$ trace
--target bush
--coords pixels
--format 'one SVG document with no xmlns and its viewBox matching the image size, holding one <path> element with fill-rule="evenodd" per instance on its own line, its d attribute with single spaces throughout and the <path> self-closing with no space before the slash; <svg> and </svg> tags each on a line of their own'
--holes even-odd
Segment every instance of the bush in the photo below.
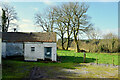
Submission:
<svg viewBox="0 0 120 80">
<path fill-rule="evenodd" d="M 118 43 L 118 39 L 116 38 L 112 38 L 114 39 L 108 39 L 94 40 L 96 39 L 92 40 L 79 40 L 78 44 L 79 42 L 79 46 L 80 50 L 85 50 L 87 52 L 101 52 L 114 53 L 112 52 L 116 53 L 114 52 L 120 52 L 120 43 Z M 73 50 L 74 49 L 76 49 L 76 46 L 74 41 L 71 41 L 70 47 L 69 48 Z"/>
</svg>

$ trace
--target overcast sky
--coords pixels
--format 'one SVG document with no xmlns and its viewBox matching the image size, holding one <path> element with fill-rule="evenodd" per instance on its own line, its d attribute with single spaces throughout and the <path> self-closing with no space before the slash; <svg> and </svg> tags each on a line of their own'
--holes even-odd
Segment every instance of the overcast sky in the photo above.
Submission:
<svg viewBox="0 0 120 80">
<path fill-rule="evenodd" d="M 94 27 L 101 30 L 101 33 L 107 33 L 112 32 L 116 34 L 118 33 L 118 3 L 117 1 L 119 0 L 113 0 L 117 2 L 113 2 L 112 3 L 112 0 L 104 0 L 105 2 L 86 2 L 90 7 L 87 12 L 88 14 L 91 18 L 91 20 L 90 20 L 94 25 Z M 19 31 L 22 32 L 40 32 L 43 30 L 40 28 L 36 27 L 36 25 L 34 24 L 35 20 L 34 22 L 34 17 L 35 13 L 39 12 L 44 13 L 44 11 L 46 11 L 48 7 L 54 7 L 54 6 L 62 4 L 64 2 L 61 2 L 58 0 L 58 2 L 55 2 L 55 0 L 51 2 L 50 2 L 47 0 L 43 2 L 7 2 L 12 6 L 14 6 L 19 18 L 19 21 L 15 21 L 18 25 L 19 23 Z M 104 1 L 102 0 L 100 0 L 98 1 Z M 111 2 L 108 2 L 106 1 L 111 1 Z M 94 1 L 96 0 L 92 0 Z"/>
</svg>

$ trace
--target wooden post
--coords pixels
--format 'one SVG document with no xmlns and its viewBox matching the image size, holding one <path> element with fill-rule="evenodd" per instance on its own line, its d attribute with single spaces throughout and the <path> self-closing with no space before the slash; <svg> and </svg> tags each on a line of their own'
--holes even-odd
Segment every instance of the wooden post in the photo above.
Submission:
<svg viewBox="0 0 120 80">
<path fill-rule="evenodd" d="M 86 57 L 86 55 L 84 51 L 83 63 L 85 63 Z"/>
<path fill-rule="evenodd" d="M 112 57 L 112 64 L 114 67 L 114 57 Z"/>
<path fill-rule="evenodd" d="M 98 64 L 98 60 L 96 55 L 96 64 Z"/>
</svg>

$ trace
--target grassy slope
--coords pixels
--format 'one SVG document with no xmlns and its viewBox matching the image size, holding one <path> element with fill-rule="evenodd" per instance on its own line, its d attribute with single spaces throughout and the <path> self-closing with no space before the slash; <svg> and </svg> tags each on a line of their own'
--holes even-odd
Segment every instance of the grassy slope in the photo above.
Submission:
<svg viewBox="0 0 120 80">
<path fill-rule="evenodd" d="M 23 78 L 29 76 L 29 73 L 32 67 L 37 66 L 55 66 L 63 68 L 73 69 L 75 68 L 74 65 L 77 65 L 75 64 L 83 62 L 83 53 L 76 53 L 76 55 L 73 54 L 76 52 L 72 51 L 68 51 L 58 50 L 57 52 L 59 57 L 60 55 L 61 57 L 61 62 L 63 63 L 51 63 L 35 62 L 26 62 L 22 61 L 23 59 L 21 61 L 21 58 L 9 59 L 3 60 L 2 64 L 3 66 L 3 78 Z M 113 57 L 115 58 L 115 62 L 116 66 L 118 64 L 118 60 L 117 55 L 100 54 L 94 53 L 96 54 L 92 53 L 87 53 L 87 62 L 95 62 L 96 56 L 98 56 L 98 59 L 99 63 L 112 63 L 111 58 Z M 77 57 L 74 57 L 75 56 Z"/>
</svg>

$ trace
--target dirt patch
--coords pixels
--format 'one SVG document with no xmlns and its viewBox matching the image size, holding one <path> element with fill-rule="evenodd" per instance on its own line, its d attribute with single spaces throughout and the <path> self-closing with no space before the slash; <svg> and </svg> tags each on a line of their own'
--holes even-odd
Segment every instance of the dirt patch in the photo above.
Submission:
<svg viewBox="0 0 120 80">
<path fill-rule="evenodd" d="M 77 68 L 73 70 L 73 73 L 79 74 L 77 75 L 83 78 L 118 78 L 118 66 L 114 66 L 107 64 L 99 64 L 91 63 L 93 64 L 89 63 L 85 63 L 87 64 L 79 64 L 75 67 Z M 68 71 L 70 70 L 65 69 Z"/>
<path fill-rule="evenodd" d="M 48 66 L 50 67 L 46 66 L 44 67 L 33 67 L 30 73 L 29 79 L 32 80 L 46 79 L 65 79 L 67 78 L 63 75 L 66 74 L 61 71 L 61 68 L 53 66 Z"/>
<path fill-rule="evenodd" d="M 107 66 L 103 65 L 87 64 L 79 64 L 75 66 L 75 69 L 70 69 L 62 68 L 54 66 L 46 66 L 42 67 L 44 66 L 40 67 L 36 66 L 37 67 L 33 67 L 30 73 L 29 80 L 42 80 L 40 79 L 48 80 L 53 79 L 51 80 L 55 79 L 54 80 L 64 79 L 68 79 L 73 78 L 71 79 L 76 78 L 118 78 L 118 66 Z"/>
</svg>

